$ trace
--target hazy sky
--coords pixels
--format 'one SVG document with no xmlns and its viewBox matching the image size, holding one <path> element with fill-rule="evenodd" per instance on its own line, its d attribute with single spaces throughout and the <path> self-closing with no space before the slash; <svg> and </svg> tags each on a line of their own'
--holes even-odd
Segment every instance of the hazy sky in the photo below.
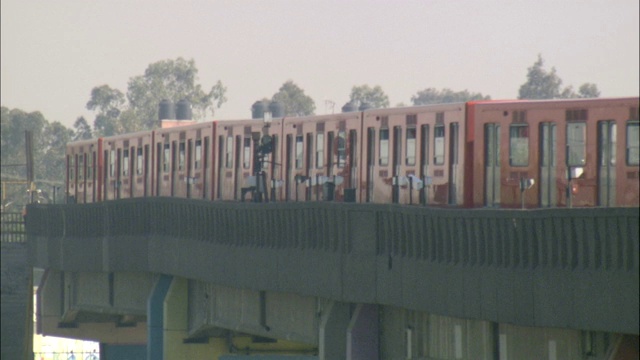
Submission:
<svg viewBox="0 0 640 360">
<path fill-rule="evenodd" d="M 564 84 L 576 88 L 586 82 L 596 83 L 603 97 L 637 96 L 639 92 L 639 0 L 505 1 L 492 0 L 354 1 L 268 0 L 259 1 L 65 0 L 1 0 L 1 106 L 29 111 L 41 111 L 49 121 L 60 121 L 69 126 L 82 114 L 93 124 L 94 114 L 85 109 L 92 87 L 107 84 L 126 93 L 129 77 L 141 75 L 152 62 L 180 57 L 194 59 L 199 70 L 199 81 L 207 90 L 219 79 L 228 88 L 227 101 L 216 113 L 216 118 L 226 119 L 249 118 L 252 103 L 264 97 L 271 97 L 285 81 L 292 80 L 315 100 L 317 115 L 332 111 L 324 105 L 326 100 L 334 101 L 336 113 L 345 104 L 354 85 L 380 85 L 389 96 L 392 106 L 401 103 L 410 104 L 410 99 L 417 91 L 430 87 L 479 92 L 496 99 L 517 97 L 519 86 L 525 82 L 527 69 L 541 54 L 548 69 L 555 67 Z"/>
</svg>

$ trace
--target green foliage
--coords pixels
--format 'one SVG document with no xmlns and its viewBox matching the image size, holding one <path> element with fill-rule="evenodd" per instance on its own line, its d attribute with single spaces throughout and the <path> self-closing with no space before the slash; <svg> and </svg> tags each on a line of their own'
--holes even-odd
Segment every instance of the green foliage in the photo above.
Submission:
<svg viewBox="0 0 640 360">
<path fill-rule="evenodd" d="M 78 117 L 73 126 L 75 130 L 73 138 L 74 141 L 92 139 L 92 132 L 91 128 L 85 118 L 81 116 L 82 117 Z"/>
<path fill-rule="evenodd" d="M 453 103 L 477 100 L 489 100 L 491 96 L 485 96 L 480 93 L 471 93 L 467 90 L 455 92 L 450 89 L 446 88 L 439 91 L 434 88 L 428 88 L 417 92 L 411 99 L 413 105 L 425 105 L 432 104 Z"/>
<path fill-rule="evenodd" d="M 357 107 L 364 103 L 365 103 L 374 108 L 385 108 L 389 107 L 390 102 L 388 97 L 379 85 L 377 85 L 373 88 L 366 84 L 359 86 L 353 86 L 351 92 L 350 97 L 350 101 Z"/>
<path fill-rule="evenodd" d="M 306 95 L 302 89 L 292 81 L 288 79 L 280 88 L 278 92 L 273 95 L 272 100 L 281 102 L 284 106 L 285 116 L 300 116 L 313 115 L 315 110 L 315 104 L 312 98 Z M 268 104 L 264 105 L 268 107 Z"/>
<path fill-rule="evenodd" d="M 562 85 L 562 81 L 553 66 L 550 72 L 544 69 L 544 61 L 539 54 L 538 59 L 532 66 L 528 68 L 527 77 L 527 81 L 519 88 L 519 99 L 543 99 L 566 98 L 580 98 L 599 97 L 600 93 L 595 84 L 590 83 L 586 83 L 580 86 L 578 93 L 575 93 L 572 86 L 561 89 Z"/>
<path fill-rule="evenodd" d="M 113 89 L 107 85 L 92 88 L 91 99 L 87 102 L 86 107 L 89 110 L 98 111 L 94 123 L 94 132 L 99 136 L 111 136 L 122 132 L 122 127 L 119 120 L 119 117 L 125 104 L 125 98 L 123 93 L 117 89 Z"/>
<path fill-rule="evenodd" d="M 128 84 L 127 98 L 129 102 L 129 107 L 133 112 L 127 116 L 126 123 L 133 122 L 135 124 L 127 124 L 126 127 L 135 130 L 149 129 L 157 127 L 159 103 L 164 99 L 168 99 L 174 102 L 185 99 L 191 103 L 194 120 L 199 120 L 204 118 L 209 114 L 213 116 L 215 108 L 219 108 L 227 100 L 225 96 L 226 89 L 219 80 L 207 93 L 203 90 L 201 85 L 197 84 L 198 76 L 198 70 L 193 59 L 187 61 L 181 58 L 174 60 L 164 60 L 149 65 L 143 75 L 132 77 Z"/>
<path fill-rule="evenodd" d="M 62 186 L 65 180 L 65 151 L 66 143 L 74 137 L 74 132 L 63 125 L 59 122 L 49 123 L 39 111 L 28 113 L 21 110 L 2 107 L 0 113 L 2 130 L 0 134 L 1 138 L 1 146 L 2 180 L 17 181 L 26 181 L 26 166 L 25 131 L 31 131 L 33 138 L 34 175 L 37 188 L 47 190 L 53 185 Z M 3 194 L 4 201 L 3 206 L 8 203 L 13 203 L 12 211 L 18 211 L 27 200 L 25 185 L 6 186 L 7 193 Z"/>
</svg>

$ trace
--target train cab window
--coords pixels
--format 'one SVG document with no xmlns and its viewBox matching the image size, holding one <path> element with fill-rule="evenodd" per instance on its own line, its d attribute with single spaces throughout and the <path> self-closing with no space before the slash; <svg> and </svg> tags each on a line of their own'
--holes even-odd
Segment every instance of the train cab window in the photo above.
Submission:
<svg viewBox="0 0 640 360">
<path fill-rule="evenodd" d="M 406 133 L 406 165 L 411 166 L 416 165 L 416 128 L 407 128 Z"/>
<path fill-rule="evenodd" d="M 527 124 L 514 124 L 510 126 L 510 145 L 509 152 L 510 166 L 517 167 L 524 166 L 528 166 L 529 156 L 529 128 Z"/>
<path fill-rule="evenodd" d="M 111 150 L 110 152 L 109 165 L 109 173 L 112 178 L 115 174 L 116 169 L 115 168 L 116 154 L 115 150 Z"/>
<path fill-rule="evenodd" d="M 343 129 L 338 132 L 337 147 L 337 153 L 338 157 L 337 162 L 338 167 L 344 167 L 346 160 L 346 133 Z"/>
<path fill-rule="evenodd" d="M 251 138 L 249 137 L 245 137 L 243 141 L 243 168 L 247 169 L 250 168 L 251 160 Z"/>
<path fill-rule="evenodd" d="M 324 133 L 317 133 L 316 136 L 316 167 L 321 169 L 324 165 Z"/>
<path fill-rule="evenodd" d="M 201 165 L 202 153 L 202 143 L 200 139 L 197 139 L 195 143 L 195 156 L 194 167 L 195 169 L 199 169 Z"/>
<path fill-rule="evenodd" d="M 163 172 L 167 173 L 169 172 L 170 156 L 170 145 L 169 143 L 165 143 L 164 145 L 163 154 Z"/>
<path fill-rule="evenodd" d="M 434 165 L 443 165 L 445 156 L 445 129 L 444 125 L 438 125 L 434 127 Z"/>
<path fill-rule="evenodd" d="M 233 153 L 233 136 L 227 136 L 226 144 L 225 161 L 225 167 L 228 168 L 232 168 L 233 164 L 232 162 L 233 158 L 232 159 Z"/>
<path fill-rule="evenodd" d="M 179 146 L 179 151 L 178 166 L 178 170 L 184 170 L 185 166 L 185 143 L 184 141 L 180 141 Z"/>
<path fill-rule="evenodd" d="M 296 136 L 295 155 L 295 168 L 300 170 L 303 166 L 303 136 Z"/>
<path fill-rule="evenodd" d="M 124 149 L 123 152 L 123 159 L 121 167 L 122 167 L 122 175 L 124 176 L 128 176 L 129 172 L 129 151 L 128 149 Z"/>
<path fill-rule="evenodd" d="M 388 165 L 389 157 L 389 128 L 380 129 L 379 134 L 379 163 L 382 167 Z"/>
<path fill-rule="evenodd" d="M 568 124 L 567 125 L 567 137 L 566 141 L 567 147 L 567 166 L 582 166 L 586 165 L 586 123 L 582 122 L 573 122 Z"/>
<path fill-rule="evenodd" d="M 634 166 L 640 165 L 640 121 L 628 121 L 627 124 L 626 155 L 626 159 L 627 165 Z"/>
<path fill-rule="evenodd" d="M 143 173 L 143 151 L 142 147 L 138 147 L 136 151 L 137 151 L 136 166 L 136 174 L 138 175 L 142 175 Z"/>
</svg>

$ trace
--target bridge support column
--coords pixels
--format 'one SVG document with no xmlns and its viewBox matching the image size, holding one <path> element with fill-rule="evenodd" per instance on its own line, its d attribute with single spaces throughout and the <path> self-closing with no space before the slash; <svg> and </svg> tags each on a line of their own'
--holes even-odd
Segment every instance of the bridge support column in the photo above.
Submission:
<svg viewBox="0 0 640 360">
<path fill-rule="evenodd" d="M 358 304 L 351 318 L 347 331 L 347 360 L 379 360 L 379 325 L 378 306 L 370 304 Z"/>
<path fill-rule="evenodd" d="M 342 360 L 346 359 L 347 347 L 347 330 L 350 320 L 350 305 L 346 303 L 336 302 L 330 302 L 321 315 L 319 331 L 319 360 Z"/>
<path fill-rule="evenodd" d="M 148 322 L 149 326 L 148 355 L 148 360 L 165 359 L 215 359 L 228 352 L 227 348 L 223 339 L 200 339 L 203 341 L 188 341 L 188 283 L 186 279 L 164 275 L 161 275 L 151 294 L 149 302 Z"/>
</svg>

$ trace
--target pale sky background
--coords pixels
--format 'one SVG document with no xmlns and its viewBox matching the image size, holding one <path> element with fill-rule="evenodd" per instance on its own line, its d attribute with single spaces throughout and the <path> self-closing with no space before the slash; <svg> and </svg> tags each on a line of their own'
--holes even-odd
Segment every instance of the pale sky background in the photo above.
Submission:
<svg viewBox="0 0 640 360">
<path fill-rule="evenodd" d="M 228 119 L 249 118 L 251 105 L 258 99 L 272 96 L 286 80 L 292 80 L 315 100 L 317 114 L 331 113 L 324 100 L 334 100 L 336 113 L 345 104 L 354 85 L 380 85 L 389 97 L 392 106 L 402 102 L 409 105 L 411 96 L 420 90 L 430 87 L 480 92 L 495 99 L 517 98 L 519 86 L 526 81 L 527 70 L 541 53 L 548 71 L 554 66 L 564 85 L 573 85 L 575 90 L 585 82 L 596 83 L 603 97 L 639 96 L 639 0 L 541 0 L 535 1 L 467 0 L 379 1 L 349 0 L 177 1 L 151 0 L 1 0 L 1 105 L 26 111 L 41 111 L 48 121 L 60 121 L 70 127 L 78 116 L 85 116 L 92 125 L 95 114 L 85 109 L 92 88 L 105 83 L 126 93 L 129 78 L 141 74 L 153 62 L 180 57 L 194 59 L 199 70 L 199 82 L 207 90 L 219 79 L 228 88 L 227 101 L 216 113 L 215 118 Z"/>
</svg>

